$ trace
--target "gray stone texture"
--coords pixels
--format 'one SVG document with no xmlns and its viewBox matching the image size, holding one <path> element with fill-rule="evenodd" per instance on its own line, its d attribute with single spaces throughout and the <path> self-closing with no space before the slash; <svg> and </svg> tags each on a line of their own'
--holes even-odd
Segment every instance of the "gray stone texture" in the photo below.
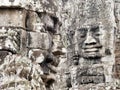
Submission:
<svg viewBox="0 0 120 90">
<path fill-rule="evenodd" d="M 0 90 L 119 90 L 120 88 L 120 26 L 120 0 L 0 0 Z"/>
</svg>

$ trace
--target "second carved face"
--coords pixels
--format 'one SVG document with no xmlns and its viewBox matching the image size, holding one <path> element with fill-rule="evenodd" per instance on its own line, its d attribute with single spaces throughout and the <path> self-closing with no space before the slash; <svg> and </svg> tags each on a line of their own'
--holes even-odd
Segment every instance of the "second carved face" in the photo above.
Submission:
<svg viewBox="0 0 120 90">
<path fill-rule="evenodd" d="M 102 56 L 101 51 L 100 51 L 102 47 L 101 43 L 100 42 L 100 38 L 101 34 L 99 26 L 92 26 L 88 28 L 81 28 L 77 30 L 77 35 L 78 33 L 77 38 L 77 39 L 79 50 L 81 57 L 88 59 L 90 58 L 94 59 L 97 58 L 101 58 Z"/>
</svg>

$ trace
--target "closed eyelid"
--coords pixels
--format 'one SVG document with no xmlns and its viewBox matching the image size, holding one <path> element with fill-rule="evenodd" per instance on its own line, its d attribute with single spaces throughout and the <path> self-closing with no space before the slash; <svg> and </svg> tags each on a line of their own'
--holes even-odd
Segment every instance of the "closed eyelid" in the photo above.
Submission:
<svg viewBox="0 0 120 90">
<path fill-rule="evenodd" d="M 100 35 L 102 34 L 100 33 L 95 33 L 95 35 L 99 36 Z"/>
<path fill-rule="evenodd" d="M 86 28 L 81 28 L 77 30 L 81 33 L 85 33 L 89 30 Z"/>
<path fill-rule="evenodd" d="M 89 30 L 92 32 L 98 32 L 99 30 L 99 26 L 95 26 L 97 27 L 93 27 Z"/>
</svg>

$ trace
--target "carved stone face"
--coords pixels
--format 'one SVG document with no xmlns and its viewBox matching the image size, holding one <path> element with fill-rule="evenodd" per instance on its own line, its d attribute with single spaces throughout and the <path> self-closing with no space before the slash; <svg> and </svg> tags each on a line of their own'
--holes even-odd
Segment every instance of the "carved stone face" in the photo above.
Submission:
<svg viewBox="0 0 120 90">
<path fill-rule="evenodd" d="M 19 50 L 20 46 L 19 47 L 20 43 L 20 33 L 17 31 L 11 29 L 7 29 L 3 28 L 0 30 L 0 50 L 4 51 L 8 51 L 12 53 L 15 53 Z"/>
<path fill-rule="evenodd" d="M 92 27 L 84 28 L 80 28 L 78 31 L 78 37 L 77 35 L 78 41 L 78 45 L 81 57 L 88 59 L 90 58 L 94 59 L 95 58 L 101 58 L 102 55 L 100 51 L 102 47 L 101 42 L 100 44 L 100 39 L 101 33 L 99 27 L 100 26 L 90 26 Z"/>
</svg>

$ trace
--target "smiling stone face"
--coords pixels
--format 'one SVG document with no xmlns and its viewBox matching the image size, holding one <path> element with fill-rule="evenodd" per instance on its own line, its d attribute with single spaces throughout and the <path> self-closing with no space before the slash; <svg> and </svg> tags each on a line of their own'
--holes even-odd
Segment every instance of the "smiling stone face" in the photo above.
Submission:
<svg viewBox="0 0 120 90">
<path fill-rule="evenodd" d="M 91 59 L 97 58 L 101 58 L 102 56 L 101 52 L 100 51 L 102 47 L 102 46 L 100 42 L 100 38 L 101 34 L 99 26 L 89 26 L 91 27 L 82 28 L 78 29 L 77 32 L 78 36 L 77 36 L 79 51 L 80 49 L 81 55 L 82 57 L 87 59 L 88 58 L 93 58 Z"/>
</svg>

